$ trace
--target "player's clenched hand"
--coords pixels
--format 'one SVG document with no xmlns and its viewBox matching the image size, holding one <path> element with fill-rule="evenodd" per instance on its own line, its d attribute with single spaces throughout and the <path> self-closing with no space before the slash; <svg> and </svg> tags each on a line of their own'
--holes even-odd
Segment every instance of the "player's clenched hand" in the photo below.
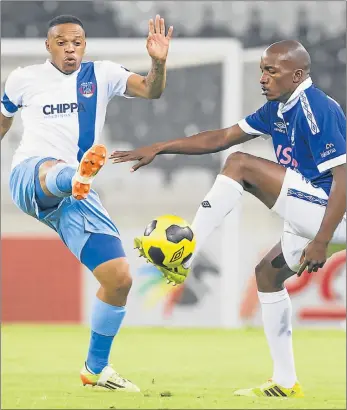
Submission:
<svg viewBox="0 0 347 410">
<path fill-rule="evenodd" d="M 140 148 L 130 151 L 115 151 L 111 154 L 110 159 L 113 159 L 113 163 L 119 163 L 133 161 L 138 161 L 130 170 L 132 173 L 141 167 L 147 165 L 152 162 L 157 154 L 157 152 L 154 147 L 149 146 Z"/>
<path fill-rule="evenodd" d="M 166 36 L 165 33 L 165 23 L 164 18 L 160 18 L 160 15 L 156 15 L 155 22 L 151 18 L 149 21 L 149 33 L 147 39 L 147 46 L 148 53 L 152 58 L 160 61 L 164 61 L 166 60 L 169 48 L 169 44 L 172 37 L 173 29 L 171 25 Z"/>
<path fill-rule="evenodd" d="M 301 264 L 297 274 L 299 277 L 303 273 L 306 267 L 309 273 L 313 272 L 317 272 L 319 268 L 323 267 L 326 261 L 327 257 L 327 250 L 328 244 L 324 242 L 320 242 L 316 240 L 313 240 L 307 245 L 302 254 L 300 261 Z"/>
</svg>

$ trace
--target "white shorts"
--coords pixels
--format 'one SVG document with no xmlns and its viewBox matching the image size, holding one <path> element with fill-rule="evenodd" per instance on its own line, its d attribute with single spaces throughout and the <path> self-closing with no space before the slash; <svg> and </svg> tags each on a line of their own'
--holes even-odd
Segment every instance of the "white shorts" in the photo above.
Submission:
<svg viewBox="0 0 347 410">
<path fill-rule="evenodd" d="M 323 189 L 314 186 L 299 173 L 288 168 L 286 173 L 280 194 L 272 210 L 284 219 L 284 228 L 281 240 L 283 254 L 287 264 L 293 271 L 297 271 L 300 263 L 300 259 L 303 250 L 307 245 L 316 235 L 321 225 L 322 220 L 325 213 L 328 197 Z M 331 242 L 341 244 L 346 243 L 346 213 L 336 229 Z"/>
</svg>

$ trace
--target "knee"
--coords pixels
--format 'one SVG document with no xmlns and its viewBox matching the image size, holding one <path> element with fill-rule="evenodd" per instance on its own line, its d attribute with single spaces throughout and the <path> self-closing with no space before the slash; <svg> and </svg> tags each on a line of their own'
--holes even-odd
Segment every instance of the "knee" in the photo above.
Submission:
<svg viewBox="0 0 347 410">
<path fill-rule="evenodd" d="M 242 152 L 234 152 L 228 156 L 223 168 L 222 173 L 223 174 L 228 176 L 230 172 L 237 172 L 238 174 L 242 174 L 245 169 L 247 168 L 247 164 L 249 159 L 249 155 Z"/>
<path fill-rule="evenodd" d="M 115 271 L 111 273 L 111 277 L 112 277 L 110 285 L 110 291 L 116 293 L 120 292 L 124 294 L 128 294 L 129 293 L 132 286 L 132 278 L 130 272 L 129 266 L 127 266 L 127 267 L 115 270 Z"/>
<path fill-rule="evenodd" d="M 283 280 L 282 283 L 278 274 L 278 270 L 273 269 L 270 262 L 266 260 L 262 260 L 255 268 L 255 273 L 258 291 L 263 292 L 273 292 L 278 291 L 283 289 Z"/>
<path fill-rule="evenodd" d="M 266 268 L 266 261 L 262 260 L 255 268 L 255 273 L 258 290 L 261 290 L 264 286 L 266 281 L 267 282 L 268 280 L 268 274 L 266 273 L 267 269 Z"/>
<path fill-rule="evenodd" d="M 110 294 L 116 294 L 121 293 L 127 295 L 131 289 L 132 283 L 132 277 L 131 277 L 129 265 L 125 258 L 118 258 L 105 263 L 98 267 L 94 270 L 94 274 L 103 288 Z"/>
</svg>

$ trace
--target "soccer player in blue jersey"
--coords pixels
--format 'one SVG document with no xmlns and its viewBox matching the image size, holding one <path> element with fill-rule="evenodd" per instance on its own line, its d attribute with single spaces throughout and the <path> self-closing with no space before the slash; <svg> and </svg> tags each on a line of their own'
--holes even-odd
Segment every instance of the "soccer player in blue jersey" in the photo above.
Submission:
<svg viewBox="0 0 347 410">
<path fill-rule="evenodd" d="M 16 205 L 23 211 L 56 231 L 73 254 L 94 273 L 100 285 L 92 312 L 90 345 L 87 358 L 80 374 L 83 384 L 97 385 L 113 390 L 140 391 L 136 385 L 118 374 L 108 363 L 111 346 L 125 316 L 127 298 L 132 282 L 130 271 L 118 230 L 103 207 L 97 194 L 91 187 L 92 181 L 104 164 L 107 156 L 105 147 L 97 143 L 100 137 L 105 119 L 107 104 L 115 96 L 155 99 L 160 97 L 165 87 L 166 77 L 166 59 L 173 30 L 171 26 L 166 34 L 164 19 L 157 15 L 155 21 L 150 20 L 147 42 L 147 51 L 152 60 L 152 67 L 146 77 L 131 72 L 119 64 L 109 61 L 82 62 L 86 47 L 86 38 L 82 22 L 74 16 L 65 15 L 54 18 L 49 24 L 46 45 L 50 58 L 44 63 L 16 69 L 8 76 L 1 104 L 1 139 L 11 127 L 14 115 L 20 107 L 24 130 L 21 142 L 13 157 L 10 184 L 11 195 Z"/>
<path fill-rule="evenodd" d="M 131 170 L 136 170 L 149 163 L 159 154 L 184 154 L 197 155 L 218 152 L 265 134 L 271 136 L 278 163 L 240 152 L 233 152 L 227 159 L 221 172 L 200 206 L 192 224 L 197 240 L 197 251 L 215 228 L 222 223 L 224 217 L 232 211 L 244 191 L 248 191 L 285 220 L 281 241 L 268 253 L 255 269 L 259 298 L 261 305 L 264 328 L 274 365 L 273 374 L 270 380 L 259 387 L 235 391 L 235 395 L 248 396 L 291 397 L 303 397 L 303 391 L 296 375 L 292 345 L 291 303 L 284 281 L 296 273 L 300 276 L 303 271 L 314 272 L 324 265 L 327 255 L 328 243 L 346 243 L 346 118 L 339 104 L 313 85 L 310 76 L 310 55 L 299 42 L 286 40 L 273 44 L 264 51 L 260 61 L 261 76 L 260 81 L 262 92 L 268 102 L 254 113 L 229 128 L 203 132 L 195 135 L 136 149 L 132 151 L 115 151 L 111 156 L 115 162 L 138 161 Z M 192 258 L 187 265 L 181 267 L 177 273 L 161 269 L 170 280 L 180 283 L 189 270 Z M 139 239 L 137 243 L 141 251 Z"/>
</svg>

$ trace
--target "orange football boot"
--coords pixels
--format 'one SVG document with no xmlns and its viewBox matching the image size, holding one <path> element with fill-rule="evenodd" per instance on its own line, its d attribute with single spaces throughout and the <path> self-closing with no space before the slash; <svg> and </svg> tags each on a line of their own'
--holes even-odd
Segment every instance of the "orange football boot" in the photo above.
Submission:
<svg viewBox="0 0 347 410">
<path fill-rule="evenodd" d="M 86 199 L 89 192 L 91 188 L 91 184 L 96 175 L 104 165 L 106 162 L 106 157 L 107 153 L 105 145 L 98 144 L 100 145 L 94 145 L 89 149 L 85 153 L 82 158 L 80 162 L 77 170 L 72 180 L 72 195 L 75 199 L 80 200 Z"/>
</svg>

